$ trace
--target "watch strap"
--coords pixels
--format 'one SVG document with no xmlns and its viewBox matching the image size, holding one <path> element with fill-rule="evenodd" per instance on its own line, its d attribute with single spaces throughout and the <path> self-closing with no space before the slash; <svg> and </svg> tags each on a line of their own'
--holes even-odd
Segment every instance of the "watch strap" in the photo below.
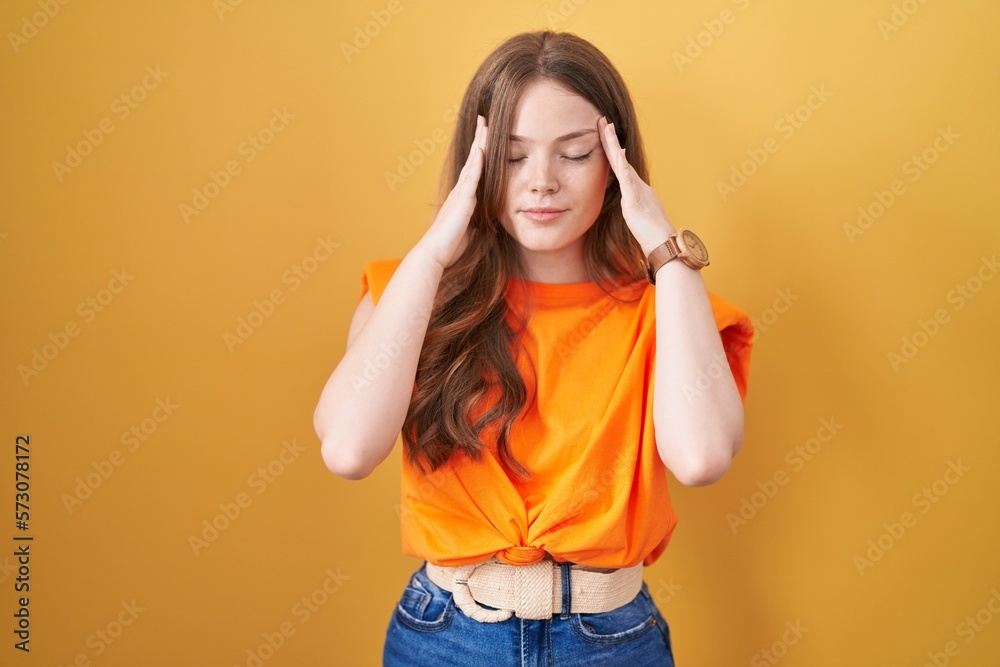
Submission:
<svg viewBox="0 0 1000 667">
<path fill-rule="evenodd" d="M 666 241 L 652 250 L 648 256 L 646 266 L 647 278 L 650 283 L 655 285 L 655 273 L 666 263 L 676 258 L 679 254 L 679 249 L 674 234 L 669 237 Z"/>
</svg>

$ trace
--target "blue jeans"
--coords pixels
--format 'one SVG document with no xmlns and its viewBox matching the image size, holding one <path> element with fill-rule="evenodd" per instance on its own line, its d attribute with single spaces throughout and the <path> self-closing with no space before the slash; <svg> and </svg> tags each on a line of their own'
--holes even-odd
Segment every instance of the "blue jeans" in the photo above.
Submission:
<svg viewBox="0 0 1000 667">
<path fill-rule="evenodd" d="M 504 622 L 484 623 L 470 618 L 454 603 L 453 594 L 428 580 L 425 563 L 411 577 L 393 612 L 387 629 L 383 655 L 383 667 L 457 666 L 462 667 L 674 667 L 674 663 L 668 625 L 653 601 L 646 582 L 632 601 L 610 612 L 598 613 L 568 613 L 571 587 L 564 584 L 572 574 L 567 564 L 561 564 L 564 586 L 562 609 L 549 619 L 533 620 L 512 616 Z"/>
</svg>

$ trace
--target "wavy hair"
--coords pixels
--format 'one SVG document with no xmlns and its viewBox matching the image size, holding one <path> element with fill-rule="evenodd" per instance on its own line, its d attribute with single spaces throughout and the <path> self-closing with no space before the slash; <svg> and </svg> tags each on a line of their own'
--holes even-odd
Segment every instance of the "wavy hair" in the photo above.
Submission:
<svg viewBox="0 0 1000 667">
<path fill-rule="evenodd" d="M 403 426 L 404 444 L 409 460 L 425 473 L 424 461 L 435 471 L 456 452 L 463 452 L 478 462 L 488 442 L 494 442 L 501 465 L 512 478 L 523 479 L 531 473 L 513 457 L 509 442 L 511 428 L 527 402 L 527 389 L 516 362 L 530 307 L 515 313 L 508 297 L 509 277 L 525 277 L 516 242 L 498 222 L 506 194 L 509 144 L 504 140 L 522 92 L 527 83 L 539 78 L 552 80 L 588 100 L 615 126 L 618 138 L 638 176 L 648 183 L 647 168 L 633 104 L 623 79 L 607 57 L 592 44 L 573 34 L 544 31 L 519 34 L 499 45 L 481 64 L 464 94 L 440 181 L 439 206 L 457 182 L 474 138 L 478 114 L 484 116 L 494 138 L 488 142 L 466 249 L 442 274 L 416 371 L 415 388 Z M 622 217 L 620 187 L 612 171 L 600 214 L 584 238 L 587 275 L 610 297 L 623 302 L 622 289 L 644 279 L 643 254 Z"/>
</svg>

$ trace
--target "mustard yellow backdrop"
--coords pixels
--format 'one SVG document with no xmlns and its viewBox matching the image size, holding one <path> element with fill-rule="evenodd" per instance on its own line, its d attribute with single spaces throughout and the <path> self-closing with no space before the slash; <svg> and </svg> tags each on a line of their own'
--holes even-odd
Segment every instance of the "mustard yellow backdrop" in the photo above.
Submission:
<svg viewBox="0 0 1000 667">
<path fill-rule="evenodd" d="M 318 394 L 343 351 L 364 261 L 403 256 L 427 227 L 439 171 L 464 87 L 484 55 L 510 34 L 545 27 L 576 32 L 602 47 L 624 74 L 637 102 L 656 189 L 675 223 L 697 229 L 714 254 L 707 285 L 748 310 L 758 325 L 743 450 L 722 482 L 707 488 L 672 487 L 681 522 L 669 550 L 644 576 L 670 624 L 679 665 L 996 665 L 1000 651 L 1000 455 L 997 414 L 1000 325 L 998 198 L 1000 5 L 991 0 L 855 0 L 815 4 L 788 0 L 701 0 L 681 3 L 539 0 L 511 2 L 186 0 L 179 2 L 8 0 L 0 11 L 0 146 L 0 270 L 3 280 L 0 463 L 0 662 L 4 665 L 378 665 L 385 627 L 416 560 L 401 555 L 397 514 L 399 449 L 368 479 L 351 483 L 325 471 L 311 421 Z"/>
</svg>

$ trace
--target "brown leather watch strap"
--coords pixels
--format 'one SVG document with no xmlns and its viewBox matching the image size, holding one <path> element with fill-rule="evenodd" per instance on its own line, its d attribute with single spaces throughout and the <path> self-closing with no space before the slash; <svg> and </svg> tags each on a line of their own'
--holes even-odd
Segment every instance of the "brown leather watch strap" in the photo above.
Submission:
<svg viewBox="0 0 1000 667">
<path fill-rule="evenodd" d="M 666 241 L 655 248 L 651 251 L 647 259 L 646 269 L 647 273 L 647 279 L 651 284 L 655 285 L 655 274 L 663 265 L 677 257 L 679 253 L 679 249 L 676 243 L 675 236 L 671 235 Z"/>
</svg>

